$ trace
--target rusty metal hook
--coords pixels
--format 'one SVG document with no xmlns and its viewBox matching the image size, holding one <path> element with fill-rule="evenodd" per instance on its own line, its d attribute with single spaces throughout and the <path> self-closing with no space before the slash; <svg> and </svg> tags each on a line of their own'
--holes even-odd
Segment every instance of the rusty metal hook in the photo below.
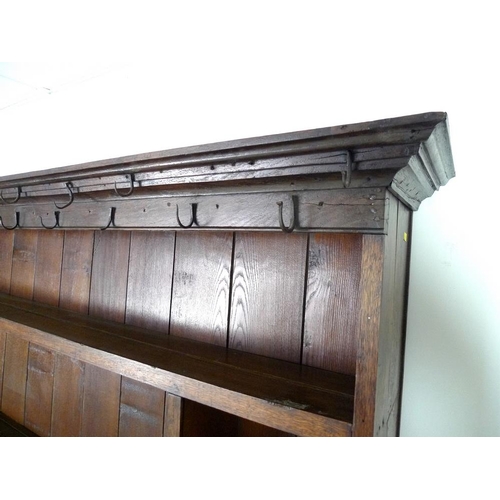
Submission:
<svg viewBox="0 0 500 500">
<path fill-rule="evenodd" d="M 61 206 L 54 202 L 55 206 L 59 209 L 63 209 L 69 206 L 73 203 L 74 200 L 73 185 L 71 182 L 67 182 L 66 185 L 66 187 L 69 193 L 70 198 L 69 202 Z"/>
<path fill-rule="evenodd" d="M 45 225 L 41 216 L 39 216 L 41 224 L 45 229 L 53 229 L 57 227 L 60 227 L 59 216 L 60 218 L 60 213 L 59 211 L 55 211 L 54 214 L 55 220 L 55 224 L 52 226 L 47 226 Z"/>
<path fill-rule="evenodd" d="M 3 202 L 7 204 L 14 204 L 19 201 L 19 200 L 21 196 L 21 188 L 19 185 L 17 188 L 17 194 L 15 198 L 11 200 L 5 199 L 3 195 L 3 191 L 0 191 L 0 197 Z"/>
<path fill-rule="evenodd" d="M 198 223 L 196 219 L 197 204 L 195 203 L 191 203 L 191 219 L 189 223 L 190 224 L 185 225 L 180 221 L 179 214 L 179 208 L 177 204 L 176 209 L 176 213 L 177 221 L 180 227 L 184 228 L 188 228 L 192 227 L 193 223 L 197 225 L 198 227 Z"/>
<path fill-rule="evenodd" d="M 3 219 L 0 215 L 0 224 L 4 229 L 9 230 L 13 230 L 17 228 L 20 228 L 20 216 L 19 212 L 15 211 L 16 217 L 16 223 L 14 226 L 10 227 L 6 226 L 3 222 Z"/>
<path fill-rule="evenodd" d="M 131 195 L 134 191 L 135 174 L 126 174 L 125 177 L 129 180 L 130 184 L 130 185 L 129 189 L 123 192 L 118 191 L 116 180 L 114 186 L 114 190 L 117 195 L 121 197 L 127 197 Z"/>
<path fill-rule="evenodd" d="M 279 225 L 283 232 L 290 233 L 295 229 L 296 221 L 296 197 L 292 195 L 292 208 L 293 206 L 292 216 L 290 221 L 290 225 L 288 227 L 284 225 L 283 218 L 283 201 L 277 202 L 279 209 Z"/>
<path fill-rule="evenodd" d="M 100 228 L 101 230 L 105 230 L 112 226 L 112 227 L 116 227 L 115 222 L 116 207 L 111 207 L 110 214 L 110 216 L 108 224 L 104 227 Z"/>
</svg>

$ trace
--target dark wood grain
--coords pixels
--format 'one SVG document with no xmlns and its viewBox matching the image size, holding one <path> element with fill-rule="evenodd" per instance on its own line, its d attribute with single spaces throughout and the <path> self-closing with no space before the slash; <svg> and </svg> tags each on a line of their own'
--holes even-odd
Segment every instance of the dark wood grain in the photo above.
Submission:
<svg viewBox="0 0 500 500">
<path fill-rule="evenodd" d="M 5 348 L 3 386 L 1 406 L 1 411 L 8 416 L 20 424 L 24 424 L 25 401 L 29 342 L 14 335 L 7 334 Z"/>
<path fill-rule="evenodd" d="M 390 220 L 390 231 L 385 240 L 385 248 L 382 306 L 378 360 L 377 385 L 377 398 L 375 412 L 375 426 L 374 433 L 378 436 L 394 436 L 399 434 L 399 422 L 400 412 L 405 332 L 406 327 L 405 322 L 407 297 L 409 245 L 411 214 L 411 210 L 392 196 L 389 196 Z"/>
<path fill-rule="evenodd" d="M 10 293 L 16 296 L 29 299 L 33 297 L 34 280 L 35 272 L 38 237 L 38 231 L 31 230 L 15 231 L 14 248 L 12 262 L 12 272 L 11 289 Z"/>
<path fill-rule="evenodd" d="M 76 202 L 64 210 L 64 227 L 68 229 L 100 229 L 109 219 L 110 210 L 114 209 L 116 226 L 121 229 L 167 229 L 178 230 L 177 209 L 179 205 L 179 220 L 187 222 L 191 217 L 191 204 L 197 204 L 197 224 L 184 231 L 246 229 L 248 231 L 276 230 L 280 229 L 278 202 L 283 202 L 286 220 L 291 217 L 292 195 L 295 200 L 296 231 L 368 231 L 382 234 L 384 230 L 385 188 L 372 185 L 382 182 L 379 175 L 357 181 L 362 187 L 345 189 L 340 180 L 328 189 L 315 178 L 310 184 L 302 183 L 303 189 L 297 189 L 295 182 L 277 185 L 273 191 L 271 185 L 230 186 L 222 193 L 202 187 L 197 190 L 190 185 L 163 193 L 153 191 L 127 199 L 110 199 L 110 195 L 104 194 L 99 198 L 93 197 Z M 25 228 L 39 228 L 39 216 L 52 209 L 51 202 L 39 202 L 34 206 L 26 201 L 22 207 L 25 211 L 23 224 Z"/>
<path fill-rule="evenodd" d="M 0 292 L 9 294 L 11 285 L 12 263 L 14 240 L 14 231 L 6 231 L 4 230 L 0 232 Z"/>
<path fill-rule="evenodd" d="M 85 364 L 77 359 L 57 353 L 55 361 L 54 381 L 52 415 L 52 436 L 63 437 L 75 437 L 80 436 L 81 432 L 83 405 L 84 383 Z"/>
<path fill-rule="evenodd" d="M 31 343 L 29 349 L 28 369 L 26 391 L 25 426 L 38 435 L 44 437 L 51 436 L 52 399 L 53 395 L 55 355 L 53 352 Z"/>
<path fill-rule="evenodd" d="M 165 392 L 149 385 L 134 380 L 127 377 L 122 377 L 121 386 L 119 431 L 119 436 L 126 437 L 159 437 L 163 436 L 165 400 Z"/>
<path fill-rule="evenodd" d="M 64 233 L 59 231 L 39 231 L 38 236 L 34 282 L 34 289 L 33 296 L 34 300 L 56 306 L 59 306 L 59 301 L 61 277 L 61 264 L 64 241 Z"/>
<path fill-rule="evenodd" d="M 303 355 L 303 362 L 308 365 L 353 375 L 356 367 L 356 332 L 358 324 L 359 298 L 359 287 L 361 270 L 362 236 L 358 234 L 342 234 L 334 235 L 312 234 L 310 240 L 308 262 L 308 274 L 305 311 Z"/>
<path fill-rule="evenodd" d="M 126 323 L 147 328 L 162 334 L 168 334 L 169 325 L 175 240 L 175 233 L 169 232 L 150 232 L 134 231 L 131 238 L 128 285 L 126 313 Z"/>
<path fill-rule="evenodd" d="M 173 337 L 154 338 L 152 345 L 145 340 L 137 341 L 127 336 L 118 336 L 108 332 L 109 322 L 104 322 L 100 328 L 95 330 L 85 325 L 90 318 L 64 311 L 64 317 L 72 316 L 74 321 L 56 320 L 60 310 L 31 302 L 33 310 L 39 310 L 38 315 L 16 307 L 9 308 L 4 302 L 20 303 L 21 299 L 13 299 L 2 296 L 0 307 L 0 328 L 62 354 L 68 355 L 110 371 L 148 384 L 168 392 L 232 414 L 297 435 L 349 435 L 353 406 L 353 377 L 308 367 L 304 370 L 298 370 L 294 376 L 288 371 L 288 366 L 299 366 L 286 362 L 245 353 L 238 353 L 240 362 L 235 366 L 227 362 L 227 349 L 178 337 L 174 350 L 168 348 Z M 207 347 L 210 356 L 204 357 L 198 348 L 191 352 L 192 345 Z M 40 313 L 49 310 L 56 314 L 52 318 Z M 285 376 L 279 376 L 280 366 L 284 367 Z M 262 359 L 258 366 L 253 362 L 256 357 Z M 217 349 L 220 355 L 214 357 L 211 352 Z M 181 340 L 185 345 L 184 351 L 178 346 Z M 121 325 L 124 331 L 130 330 L 129 325 Z M 83 325 L 78 324 L 77 317 L 83 319 Z M 102 321 L 94 318 L 93 322 Z"/>
<path fill-rule="evenodd" d="M 285 234 L 265 234 L 261 233 L 247 234 L 236 234 L 232 290 L 229 346 L 232 348 L 299 363 L 301 352 L 302 319 L 305 275 L 307 253 L 307 235 Z"/>
<path fill-rule="evenodd" d="M 230 287 L 231 261 L 233 238 L 231 233 L 186 233 L 177 233 L 170 331 L 171 335 L 207 342 L 225 347 L 227 341 L 227 329 Z"/>
<path fill-rule="evenodd" d="M 62 260 L 62 269 L 60 293 L 60 307 L 82 313 L 88 313 L 94 241 L 94 231 L 65 231 L 64 249 Z"/>
<path fill-rule="evenodd" d="M 95 232 L 95 237 L 89 311 L 91 315 L 123 323 L 125 319 L 127 284 L 130 243 L 130 232 L 110 231 Z"/>
<path fill-rule="evenodd" d="M 84 393 L 81 435 L 87 437 L 113 437 L 118 436 L 120 395 L 121 376 L 115 373 L 90 364 L 86 364 L 84 378 Z"/>
<path fill-rule="evenodd" d="M 338 175 L 346 169 L 346 152 L 350 151 L 358 165 L 358 170 L 369 172 L 382 168 L 393 168 L 394 173 L 403 172 L 400 179 L 391 185 L 391 189 L 404 199 L 408 189 L 407 203 L 420 202 L 415 193 L 426 193 L 426 178 L 430 179 L 433 190 L 444 184 L 455 175 L 447 127 L 446 113 L 426 113 L 418 115 L 270 136 L 135 155 L 49 170 L 38 175 L 22 174 L 0 178 L 0 189 L 23 187 L 23 198 L 58 193 L 66 193 L 66 182 L 71 181 L 80 192 L 113 191 L 115 184 L 130 186 L 124 175 L 135 174 L 136 184 L 147 184 L 147 177 L 153 175 L 153 180 L 161 185 L 214 182 L 239 183 L 257 178 L 272 179 L 308 174 L 317 175 L 315 168 L 324 167 L 323 174 L 334 172 Z M 363 159 L 356 154 L 375 149 L 391 149 L 377 163 L 363 165 Z M 402 161 L 393 161 L 400 154 Z M 395 155 L 393 148 L 401 151 Z M 406 167 L 413 159 L 413 165 Z M 175 182 L 165 182 L 165 178 Z"/>
<path fill-rule="evenodd" d="M 363 235 L 362 269 L 360 283 L 360 300 L 359 323 L 357 340 L 356 382 L 353 436 L 372 436 L 374 432 L 374 426 L 378 361 L 379 334 L 381 310 L 381 299 L 384 258 L 384 236 Z"/>
<path fill-rule="evenodd" d="M 0 331 L 0 408 L 1 410 L 2 395 L 3 385 L 4 363 L 5 359 L 6 337 L 6 333 L 2 331 Z"/>
<path fill-rule="evenodd" d="M 164 437 L 180 437 L 182 432 L 182 418 L 183 398 L 167 392 L 165 399 L 164 428 L 163 433 Z"/>
</svg>

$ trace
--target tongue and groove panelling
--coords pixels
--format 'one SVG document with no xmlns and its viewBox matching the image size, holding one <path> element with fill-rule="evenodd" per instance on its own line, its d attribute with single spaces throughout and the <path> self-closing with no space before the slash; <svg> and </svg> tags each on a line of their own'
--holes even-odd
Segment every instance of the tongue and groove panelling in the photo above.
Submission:
<svg viewBox="0 0 500 500">
<path fill-rule="evenodd" d="M 356 315 L 362 247 L 362 234 L 309 234 L 167 231 L 68 231 L 25 230 L 0 233 L 0 291 L 110 320 L 148 328 L 152 335 L 177 335 L 245 351 L 350 374 L 355 372 Z M 170 396 L 155 388 L 55 353 L 49 353 L 0 332 L 0 394 L 2 411 L 40 435 L 162 435 Z"/>
</svg>

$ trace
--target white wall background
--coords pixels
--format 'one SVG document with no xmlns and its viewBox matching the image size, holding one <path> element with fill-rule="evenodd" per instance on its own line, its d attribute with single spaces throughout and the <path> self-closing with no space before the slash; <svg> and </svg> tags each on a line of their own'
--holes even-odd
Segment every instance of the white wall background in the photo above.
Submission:
<svg viewBox="0 0 500 500">
<path fill-rule="evenodd" d="M 498 282 L 498 247 L 495 222 L 500 171 L 497 150 L 499 104 L 498 49 L 500 45 L 493 2 L 433 2 L 254 2 L 245 4 L 208 2 L 167 4 L 160 13 L 145 2 L 138 13 L 125 3 L 96 17 L 89 8 L 59 14 L 73 17 L 74 24 L 56 24 L 53 31 L 37 23 L 38 10 L 24 20 L 24 33 L 36 33 L 29 44 L 13 31 L 8 35 L 18 41 L 11 46 L 46 51 L 66 49 L 67 60 L 79 59 L 88 48 L 94 58 L 108 57 L 109 46 L 119 46 L 141 63 L 73 62 L 62 65 L 23 66 L 1 65 L 0 74 L 24 79 L 24 90 L 10 80 L 0 78 L 0 176 L 155 150 L 386 118 L 429 111 L 448 111 L 457 177 L 422 205 L 414 219 L 406 358 L 401 431 L 402 436 L 500 436 L 500 292 Z M 155 50 L 148 61 L 136 49 L 147 45 Z"/>
</svg>

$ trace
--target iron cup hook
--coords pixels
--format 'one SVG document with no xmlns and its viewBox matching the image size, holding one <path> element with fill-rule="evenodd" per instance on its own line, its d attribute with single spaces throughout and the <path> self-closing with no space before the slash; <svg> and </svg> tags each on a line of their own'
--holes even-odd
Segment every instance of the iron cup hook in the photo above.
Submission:
<svg viewBox="0 0 500 500">
<path fill-rule="evenodd" d="M 67 182 L 66 185 L 66 187 L 69 193 L 69 198 L 70 196 L 69 202 L 61 206 L 54 202 L 56 208 L 61 209 L 67 208 L 69 206 L 73 203 L 74 199 L 73 186 L 71 182 Z"/>
<path fill-rule="evenodd" d="M 195 203 L 191 203 L 191 219 L 189 223 L 190 224 L 185 225 L 180 221 L 179 214 L 179 207 L 177 204 L 176 209 L 176 213 L 177 221 L 180 227 L 184 228 L 188 228 L 192 227 L 193 223 L 197 225 L 198 227 L 198 223 L 196 219 L 197 204 Z"/>
<path fill-rule="evenodd" d="M 57 227 L 60 227 L 59 216 L 60 218 L 60 213 L 59 211 L 55 211 L 54 214 L 55 220 L 55 224 L 52 226 L 47 226 L 45 225 L 41 216 L 39 216 L 41 224 L 45 229 L 53 229 Z"/>
<path fill-rule="evenodd" d="M 15 214 L 16 219 L 16 223 L 14 226 L 10 227 L 5 225 L 3 221 L 3 219 L 0 215 L 0 224 L 4 229 L 9 230 L 13 230 L 17 228 L 20 228 L 20 215 L 18 211 L 16 211 Z"/>
<path fill-rule="evenodd" d="M 15 198 L 11 200 L 5 199 L 3 195 L 3 191 L 0 191 L 0 197 L 3 202 L 7 204 L 15 204 L 20 199 L 21 195 L 21 188 L 19 185 L 17 188 L 17 194 Z"/>
<path fill-rule="evenodd" d="M 134 191 L 135 174 L 126 174 L 125 177 L 129 180 L 130 184 L 130 187 L 125 191 L 120 191 L 118 190 L 116 180 L 114 186 L 114 190 L 117 195 L 121 197 L 127 197 L 131 195 Z"/>
<path fill-rule="evenodd" d="M 296 224 L 296 197 L 292 195 L 292 209 L 293 207 L 292 215 L 289 226 L 285 226 L 283 219 L 283 201 L 277 202 L 279 213 L 279 219 L 278 217 L 280 228 L 286 233 L 290 233 L 294 231 Z"/>
</svg>

